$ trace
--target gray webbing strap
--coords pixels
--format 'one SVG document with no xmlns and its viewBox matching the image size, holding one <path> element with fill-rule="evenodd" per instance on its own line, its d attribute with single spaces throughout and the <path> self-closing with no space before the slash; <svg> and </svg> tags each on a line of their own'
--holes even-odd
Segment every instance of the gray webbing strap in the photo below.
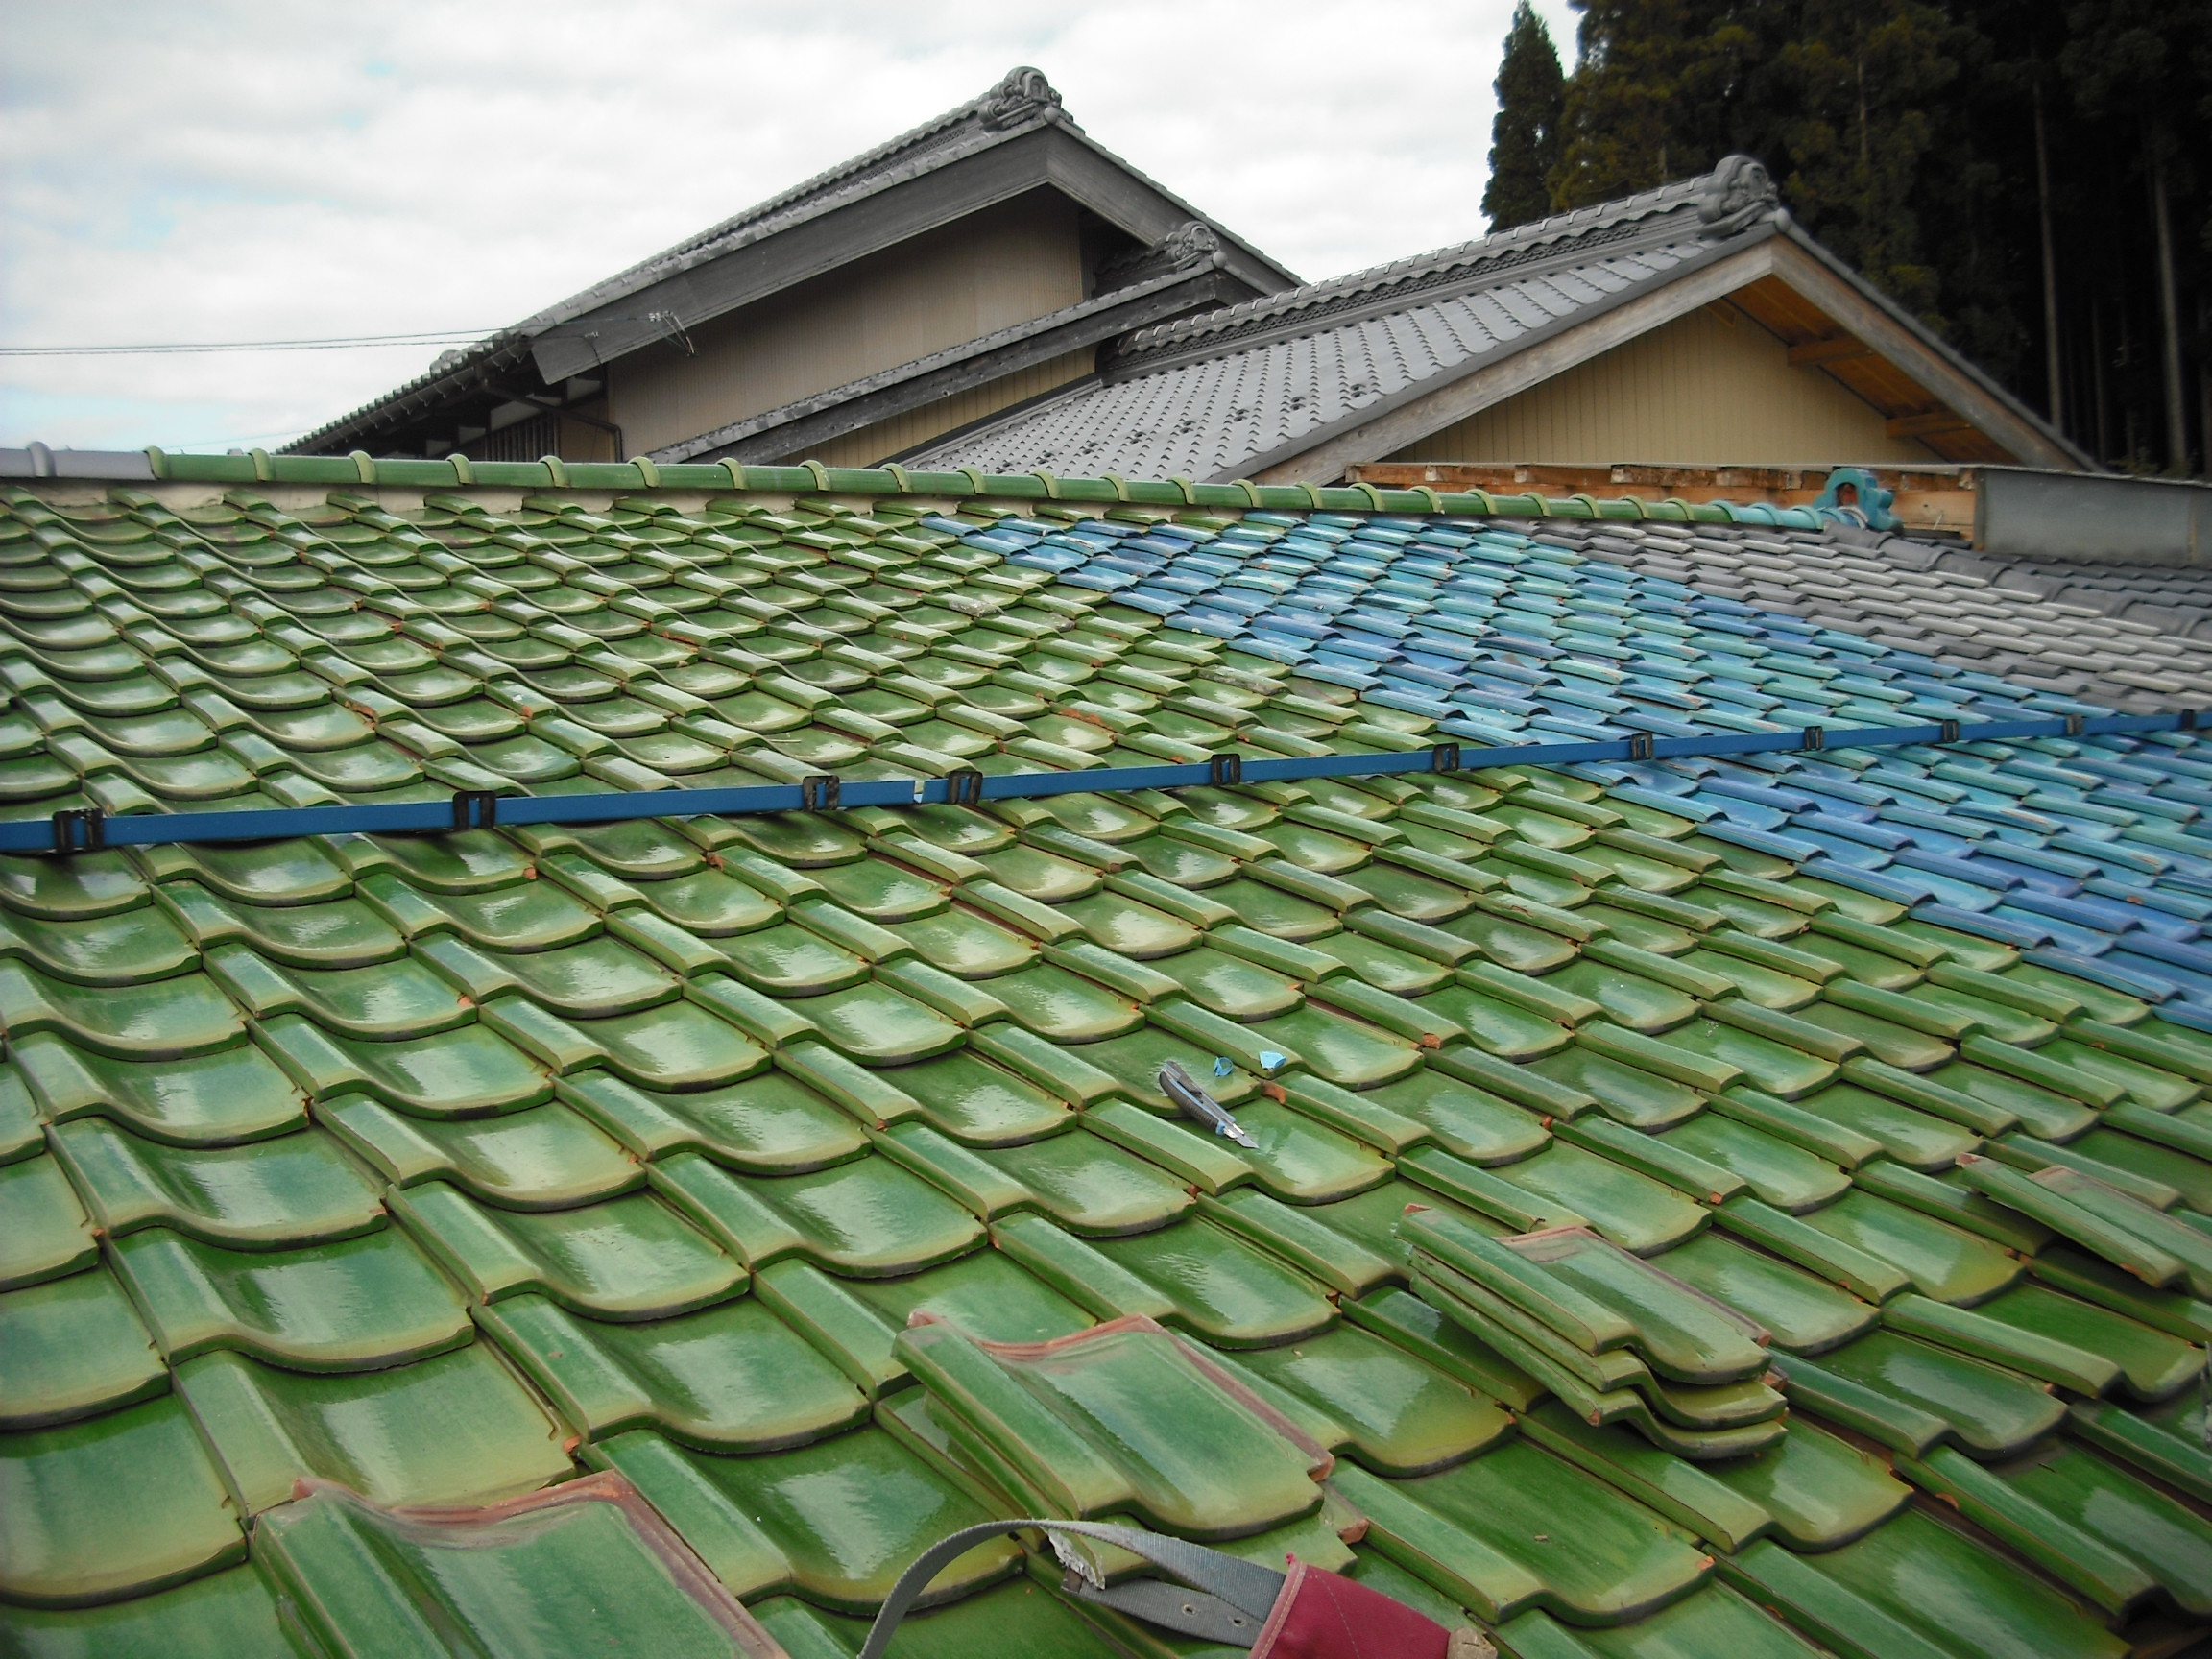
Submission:
<svg viewBox="0 0 2212 1659">
<path fill-rule="evenodd" d="M 987 1539 L 1025 1527 L 1109 1542 L 1171 1573 L 1189 1584 L 1256 1621 L 1264 1622 L 1285 1581 L 1285 1574 L 1186 1541 L 1125 1527 L 1052 1519 L 1033 1518 L 987 1522 L 965 1528 L 932 1545 L 903 1572 L 876 1619 L 858 1659 L 883 1659 L 894 1631 L 928 1583 L 951 1561 Z"/>
</svg>

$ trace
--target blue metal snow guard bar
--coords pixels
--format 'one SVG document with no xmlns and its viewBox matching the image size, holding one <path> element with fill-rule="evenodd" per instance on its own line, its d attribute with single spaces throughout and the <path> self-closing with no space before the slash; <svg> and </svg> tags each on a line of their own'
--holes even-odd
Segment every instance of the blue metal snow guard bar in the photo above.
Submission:
<svg viewBox="0 0 2212 1659">
<path fill-rule="evenodd" d="M 1726 736 L 1653 737 L 1489 748 L 1448 742 L 1410 751 L 1256 759 L 1221 753 L 1201 763 L 998 775 L 965 769 L 938 779 L 846 780 L 824 773 L 795 784 L 543 796 L 463 790 L 449 799 L 380 805 L 108 816 L 96 807 L 55 812 L 51 818 L 0 823 L 0 853 L 79 852 L 108 847 L 353 833 L 431 832 L 507 825 L 579 824 L 650 818 L 901 806 L 1089 793 L 1529 765 L 1554 765 L 1857 747 L 1895 746 L 2197 729 L 2196 710 L 2176 714 L 2083 716 L 1901 727 L 1821 728 Z"/>
</svg>

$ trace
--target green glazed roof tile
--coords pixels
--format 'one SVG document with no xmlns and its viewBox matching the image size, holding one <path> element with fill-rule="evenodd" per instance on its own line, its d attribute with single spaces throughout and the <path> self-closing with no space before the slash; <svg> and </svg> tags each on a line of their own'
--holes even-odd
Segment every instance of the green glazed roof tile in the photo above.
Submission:
<svg viewBox="0 0 2212 1659">
<path fill-rule="evenodd" d="M 274 1572 L 307 1641 L 358 1652 L 416 1627 L 559 1654 L 618 1599 L 627 1638 L 728 1652 L 736 1595 L 759 1599 L 801 1658 L 848 1651 L 893 1574 L 929 1536 L 1143 1448 L 1153 1503 L 1271 1566 L 1286 1551 L 1494 1622 L 1520 1659 L 1700 1653 L 2105 1651 L 2091 1626 L 2011 1616 L 2022 1555 L 2093 1604 L 2197 1619 L 2196 1518 L 2164 1493 L 2212 1494 L 2193 1382 L 2212 1329 L 2212 1049 L 2195 983 L 2132 997 L 2061 970 L 2107 952 L 2137 987 L 2198 925 L 2184 845 L 2071 839 L 2038 878 L 2099 865 L 2145 902 L 2025 953 L 1859 889 L 1840 861 L 1752 850 L 1867 811 L 1947 857 L 2039 859 L 2046 830 L 1959 811 L 2016 802 L 2006 770 L 2037 765 L 2035 811 L 2135 833 L 2097 766 L 2199 785 L 2190 737 L 2163 733 L 1920 750 L 1805 752 L 883 808 L 0 858 L 1 1167 L 55 1240 L 0 1303 L 0 1420 L 10 1440 L 193 1410 L 262 1519 L 251 1573 L 219 1569 L 101 1613 L 36 1612 L 38 1652 L 79 1618 L 125 1653 L 149 1640 L 124 1610 L 180 1606 L 174 1651 L 267 1649 Z M 1347 586 L 1398 615 L 1439 704 L 1522 732 L 1479 677 L 1503 658 L 1524 701 L 1582 729 L 1646 711 L 1702 730 L 1806 709 L 2047 712 L 2025 691 L 1661 580 L 1617 548 L 1683 544 L 1659 519 L 1492 518 L 1177 507 L 738 493 L 530 496 L 301 493 L 279 477 L 174 514 L 166 483 L 100 502 L 11 491 L 0 511 L 16 711 L 0 721 L 12 812 L 328 799 L 319 785 L 425 801 L 488 771 L 540 793 L 782 780 L 833 765 L 851 779 L 1426 746 L 1437 725 L 1258 614 L 1230 626 L 1112 563 L 1066 584 L 1046 569 L 1094 556 L 1172 565 L 1341 627 Z M 1252 1465 L 1205 1476 L 1204 1414 L 1106 1375 L 1019 1434 L 909 1353 L 918 1338 L 1037 1345 L 1136 1314 L 1310 1442 L 1274 1521 Z M 1119 1615 L 1070 1612 L 1050 1561 L 998 1543 L 971 1557 L 902 1640 L 919 1652 L 1161 1642 Z M 1567 1288 L 1634 1336 L 1593 1349 L 1397 1237 L 1409 1204 L 1521 1257 L 1565 1226 L 1598 1278 Z M 576 1498 L 431 1522 L 291 1483 L 304 1474 L 398 1502 L 565 1486 Z M 1711 569 L 1752 537 L 1798 561 L 1859 559 L 1785 525 L 1696 525 Z M 1177 1116 L 1157 1079 L 1180 1063 L 1258 1143 L 1243 1149 Z M 723 1582 L 672 1578 L 650 1538 L 671 1524 Z M 661 1507 L 570 1474 L 566 1436 Z M 1946 1496 L 1982 1530 L 1917 1537 Z M 447 568 L 511 584 L 498 610 Z M 0 1647 L 33 1627 L 2 1594 Z"/>
<path fill-rule="evenodd" d="M 559 1429 L 487 1344 L 478 1342 L 398 1369 L 325 1376 L 281 1370 L 228 1352 L 210 1353 L 179 1368 L 176 1382 L 249 1514 L 290 1501 L 300 1479 L 331 1479 L 381 1504 L 480 1503 L 534 1489 L 569 1472 Z M 408 1433 L 408 1425 L 432 1420 L 450 1426 L 434 1438 Z"/>
<path fill-rule="evenodd" d="M 149 1066 L 125 1063 L 75 1046 L 60 1036 L 41 1033 L 12 1039 L 11 1049 L 43 1115 L 56 1123 L 100 1113 L 145 1138 L 181 1146 L 225 1145 L 286 1134 L 305 1122 L 305 1104 L 299 1088 L 258 1044 L 245 1041 L 208 1054 Z"/>
<path fill-rule="evenodd" d="M 95 1269 L 0 1294 L 0 1430 L 26 1430 L 94 1415 L 167 1390 L 168 1371 L 127 1295 L 111 1274 Z"/>
<path fill-rule="evenodd" d="M 388 1182 L 403 1188 L 433 1179 L 446 1181 L 490 1203 L 511 1209 L 564 1209 L 618 1193 L 644 1182 L 644 1173 L 620 1145 L 565 1104 L 552 1103 L 487 1118 L 445 1119 L 407 1117 L 368 1096 L 355 1094 L 321 1103 L 314 1114 L 351 1153 Z"/>
<path fill-rule="evenodd" d="M 951 1198 L 886 1156 L 864 1157 L 812 1173 L 771 1178 L 733 1174 L 695 1154 L 682 1153 L 657 1160 L 650 1175 L 656 1190 L 752 1268 L 797 1254 L 843 1276 L 875 1277 L 909 1272 L 953 1258 L 975 1246 L 984 1234 L 980 1222 Z"/>
<path fill-rule="evenodd" d="M 256 1524 L 254 1544 L 309 1632 L 331 1650 L 350 1655 L 406 1647 L 424 1652 L 449 1651 L 447 1631 L 483 1632 L 502 1654 L 529 1650 L 563 1659 L 636 1641 L 674 1659 L 728 1659 L 765 1651 L 759 1627 L 728 1595 L 685 1558 L 665 1524 L 619 1483 L 594 1478 L 500 1506 L 421 1520 L 379 1511 L 335 1487 L 320 1486 Z"/>
<path fill-rule="evenodd" d="M 851 1116 L 788 1074 L 772 1070 L 716 1089 L 680 1093 L 642 1090 L 603 1070 L 588 1070 L 558 1080 L 556 1093 L 633 1155 L 646 1161 L 678 1150 L 694 1150 L 735 1168 L 762 1174 L 796 1173 L 851 1159 L 865 1150 L 867 1140 Z"/>
<path fill-rule="evenodd" d="M 263 1574 L 252 1566 L 242 1565 L 132 1599 L 85 1609 L 53 1610 L 0 1605 L 0 1633 L 27 1659 L 63 1659 L 96 1652 L 118 1659 L 301 1659 L 304 1651 L 280 1621 L 277 1599 Z"/>
<path fill-rule="evenodd" d="M 244 1248 L 296 1245 L 366 1232 L 382 1223 L 377 1189 L 327 1136 L 308 1130 L 241 1147 L 180 1148 L 141 1138 L 102 1118 L 84 1118 L 56 1126 L 53 1143 L 98 1228 L 110 1238 L 158 1223 L 209 1243 Z"/>
<path fill-rule="evenodd" d="M 914 1556 L 944 1535 L 988 1518 L 988 1513 L 880 1429 L 869 1427 L 795 1450 L 749 1457 L 719 1456 L 685 1449 L 642 1430 L 618 1436 L 594 1449 L 593 1460 L 629 1478 L 731 1592 L 748 1598 L 787 1589 L 827 1609 L 872 1613 Z M 981 1586 L 1006 1574 L 1020 1558 L 1011 1540 L 994 1539 L 960 1556 L 931 1583 L 935 1593 Z"/>
<path fill-rule="evenodd" d="M 389 1226 L 353 1238 L 287 1250 L 237 1250 L 207 1244 L 162 1227 L 150 1227 L 114 1240 L 109 1258 L 172 1366 L 201 1353 L 227 1347 L 302 1370 L 346 1370 L 385 1365 L 449 1348 L 468 1337 L 467 1312 L 452 1287 L 403 1231 Z"/>
<path fill-rule="evenodd" d="M 54 1607 L 115 1601 L 243 1560 L 247 1544 L 238 1514 L 180 1398 L 167 1396 L 74 1423 L 0 1435 L 0 1594 L 10 1600 Z"/>
<path fill-rule="evenodd" d="M 641 1192 L 565 1211 L 529 1212 L 500 1209 L 475 1201 L 445 1182 L 431 1182 L 392 1194 L 392 1210 L 479 1302 L 528 1292 L 542 1293 L 587 1317 L 622 1321 L 667 1317 L 737 1294 L 745 1285 L 745 1268 L 655 1196 Z"/>
<path fill-rule="evenodd" d="M 57 1158 L 37 1156 L 0 1166 L 0 1289 L 12 1289 L 74 1273 L 92 1263 L 96 1254 L 93 1226 Z"/>
</svg>

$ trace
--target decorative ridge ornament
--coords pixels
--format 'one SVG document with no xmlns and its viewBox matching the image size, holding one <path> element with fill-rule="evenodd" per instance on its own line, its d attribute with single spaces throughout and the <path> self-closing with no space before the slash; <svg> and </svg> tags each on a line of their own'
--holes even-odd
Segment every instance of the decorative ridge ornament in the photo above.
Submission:
<svg viewBox="0 0 2212 1659">
<path fill-rule="evenodd" d="M 1019 66 L 1009 71 L 978 103 L 978 111 L 983 127 L 995 131 L 1004 131 L 1048 111 L 1058 112 L 1063 107 L 1062 97 L 1040 70 L 1029 66 Z"/>
<path fill-rule="evenodd" d="M 1697 191 L 1701 236 L 1717 239 L 1738 233 L 1780 206 L 1778 191 L 1763 163 L 1750 156 L 1738 154 L 1721 158 Z"/>
</svg>

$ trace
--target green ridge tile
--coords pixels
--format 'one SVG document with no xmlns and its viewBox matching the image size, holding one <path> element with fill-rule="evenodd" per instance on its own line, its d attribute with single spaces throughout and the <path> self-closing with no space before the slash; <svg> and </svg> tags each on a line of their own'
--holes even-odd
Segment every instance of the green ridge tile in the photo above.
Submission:
<svg viewBox="0 0 2212 1659">
<path fill-rule="evenodd" d="M 244 1559 L 247 1546 L 237 1513 L 180 1401 L 170 1395 L 81 1422 L 0 1436 L 0 1595 L 11 1602 L 77 1607 L 113 1601 L 216 1571 Z"/>
<path fill-rule="evenodd" d="M 732 1593 L 748 1598 L 786 1588 L 829 1609 L 873 1614 L 905 1567 L 929 1544 L 990 1516 L 970 1498 L 951 1486 L 879 1428 L 866 1428 L 803 1448 L 757 1456 L 718 1456 L 681 1448 L 648 1431 L 632 1431 L 593 1447 L 593 1461 L 628 1477 Z M 994 1581 L 1015 1567 L 1021 1552 L 1011 1540 L 998 1537 L 957 1557 L 931 1584 L 931 1595 L 953 1594 Z"/>
<path fill-rule="evenodd" d="M 619 1321 L 662 1318 L 738 1294 L 746 1286 L 745 1268 L 651 1194 L 636 1193 L 571 1210 L 549 1212 L 498 1211 L 477 1203 L 444 1182 L 433 1182 L 391 1193 L 392 1211 L 481 1303 L 527 1292 L 542 1293 L 585 1316 Z"/>
<path fill-rule="evenodd" d="M 153 1066 L 124 1063 L 74 1046 L 56 1035 L 11 1037 L 10 1049 L 45 1117 L 58 1123 L 99 1113 L 150 1139 L 180 1145 L 221 1145 L 281 1135 L 305 1123 L 305 1104 L 299 1090 L 258 1046 L 244 1042 L 207 1055 Z"/>
<path fill-rule="evenodd" d="M 1721 1569 L 1751 1599 L 1785 1610 L 1789 1618 L 1850 1659 L 1973 1659 L 1992 1653 L 2047 1659 L 2119 1659 L 2129 1647 L 2064 1597 L 1931 1518 L 1911 1510 L 1854 1544 L 1823 1555 L 1796 1556 L 1767 1541 Z"/>
<path fill-rule="evenodd" d="M 1887 1331 L 1877 1331 L 1815 1359 L 1792 1358 L 1780 1362 L 1791 1400 L 1853 1431 L 1917 1456 L 1938 1442 L 1954 1439 L 1973 1455 L 1985 1458 L 2012 1455 L 2059 1425 L 2066 1408 L 2046 1387 L 2008 1369 Z"/>
<path fill-rule="evenodd" d="M 1916 1290 L 1936 1300 L 1970 1308 L 2015 1284 L 2024 1270 L 2020 1262 L 1999 1244 L 1863 1190 L 1854 1190 L 1835 1203 L 1802 1217 L 1806 1226 L 1887 1262 L 1908 1275 Z"/>
<path fill-rule="evenodd" d="M 952 1326 L 940 1323 L 910 1328 L 900 1336 L 897 1350 L 929 1396 L 931 1413 L 958 1451 L 1024 1501 L 1074 1519 L 1135 1511 L 1142 1524 L 1199 1538 L 1237 1538 L 1295 1520 L 1319 1508 L 1326 1456 L 1297 1443 L 1219 1368 L 1157 1327 L 1110 1327 L 1039 1350 L 984 1349 Z"/>
<path fill-rule="evenodd" d="M 1443 1473 L 1403 1481 L 1384 1481 L 1357 1469 L 1339 1468 L 1332 1481 L 1371 1519 L 1368 1546 L 1494 1623 L 1537 1607 L 1576 1625 L 1614 1626 L 1647 1615 L 1687 1595 L 1704 1580 L 1712 1558 L 1699 1554 L 1685 1535 L 1654 1513 L 1523 1439 Z"/>
<path fill-rule="evenodd" d="M 0 1431 L 33 1429 L 92 1415 L 165 1391 L 169 1376 L 141 1320 L 116 1280 L 106 1270 L 94 1270 L 0 1294 Z"/>
<path fill-rule="evenodd" d="M 1816 1552 L 1852 1542 L 1884 1523 L 1909 1503 L 1912 1489 L 1892 1475 L 1884 1458 L 1818 1427 L 1801 1415 L 1791 1418 L 1789 1433 L 1769 1447 L 1747 1457 L 1699 1465 L 1699 1472 L 1763 1509 L 1773 1520 L 1774 1535 L 1794 1551 Z"/>
<path fill-rule="evenodd" d="M 289 1502 L 301 1479 L 331 1479 L 379 1504 L 483 1503 L 533 1489 L 570 1471 L 558 1428 L 486 1343 L 478 1342 L 396 1369 L 339 1376 L 312 1376 L 271 1368 L 235 1354 L 213 1352 L 178 1368 L 177 1386 L 212 1445 L 248 1514 Z M 417 1432 L 419 1425 L 435 1423 L 436 1434 Z"/>
<path fill-rule="evenodd" d="M 97 1608 L 50 1610 L 0 1605 L 0 1643 L 27 1659 L 313 1659 L 281 1623 L 276 1599 L 265 1577 L 252 1566 L 241 1566 L 194 1579 L 175 1588 Z"/>
<path fill-rule="evenodd" d="M 544 1070 L 526 1053 L 486 1024 L 469 1024 L 425 1038 L 388 1044 L 365 1042 L 326 1033 L 299 1015 L 280 1015 L 256 1025 L 256 1041 L 273 1053 L 299 1088 L 317 1100 L 362 1090 L 400 1111 L 430 1118 L 469 1118 L 537 1105 L 551 1096 L 551 1083 Z"/>
<path fill-rule="evenodd" d="M 49 1156 L 22 1160 L 0 1166 L 0 1290 L 11 1290 L 75 1273 L 91 1264 L 98 1255 L 93 1227 L 60 1161 Z"/>
<path fill-rule="evenodd" d="M 110 1259 L 172 1365 L 216 1348 L 236 1349 L 296 1369 L 339 1371 L 380 1366 L 437 1352 L 468 1339 L 467 1315 L 458 1295 L 402 1232 L 393 1228 L 298 1250 L 234 1251 L 204 1243 L 157 1226 L 114 1240 Z"/>
<path fill-rule="evenodd" d="M 210 1243 L 245 1248 L 296 1245 L 367 1232 L 383 1222 L 377 1189 L 344 1154 L 330 1137 L 307 1131 L 232 1148 L 179 1148 L 141 1139 L 101 1118 L 84 1118 L 56 1126 L 52 1142 L 100 1231 L 112 1238 L 157 1223 Z"/>
<path fill-rule="evenodd" d="M 659 1160 L 649 1172 L 654 1189 L 753 1269 L 796 1254 L 836 1273 L 858 1278 L 909 1273 L 963 1254 L 983 1238 L 983 1225 L 959 1204 L 885 1156 L 869 1156 L 812 1173 L 773 1178 L 733 1175 L 695 1154 L 682 1153 Z"/>
<path fill-rule="evenodd" d="M 1815 1355 L 1863 1334 L 1878 1322 L 1879 1310 L 1843 1290 L 1772 1256 L 1747 1247 L 1719 1231 L 1708 1231 L 1666 1253 L 1658 1262 L 1663 1271 L 1757 1322 L 1769 1333 L 1773 1346 L 1790 1353 Z"/>
<path fill-rule="evenodd" d="M 642 1161 L 679 1150 L 696 1151 L 751 1174 L 799 1173 L 860 1156 L 869 1143 L 853 1117 L 784 1072 L 770 1070 L 724 1088 L 686 1093 L 647 1092 L 602 1070 L 589 1070 L 557 1080 L 555 1093 Z"/>
<path fill-rule="evenodd" d="M 1227 1348 L 1264 1347 L 1320 1332 L 1334 1322 L 1336 1310 L 1313 1283 L 1206 1221 L 1194 1219 L 1165 1229 L 1130 1238 L 1098 1240 L 1093 1247 L 1113 1265 L 1133 1276 L 1169 1303 L 1172 1322 L 1211 1343 Z"/>
<path fill-rule="evenodd" d="M 368 1096 L 355 1094 L 317 1105 L 315 1117 L 358 1158 L 390 1184 L 404 1187 L 434 1179 L 450 1182 L 482 1200 L 508 1209 L 565 1209 L 613 1195 L 643 1183 L 642 1167 L 581 1114 L 555 1102 L 488 1118 L 443 1120 L 406 1117 Z"/>
<path fill-rule="evenodd" d="M 633 1499 L 605 1483 L 579 1480 L 522 1509 L 493 1510 L 462 1522 L 426 1526 L 375 1509 L 337 1488 L 322 1487 L 256 1522 L 255 1551 L 314 1640 L 346 1659 L 386 1652 L 445 1652 L 457 1632 L 469 1632 L 481 1650 L 570 1659 L 634 1646 L 668 1659 L 724 1659 L 759 1650 L 757 1629 L 733 1603 L 708 1596 L 664 1532 Z"/>
</svg>

